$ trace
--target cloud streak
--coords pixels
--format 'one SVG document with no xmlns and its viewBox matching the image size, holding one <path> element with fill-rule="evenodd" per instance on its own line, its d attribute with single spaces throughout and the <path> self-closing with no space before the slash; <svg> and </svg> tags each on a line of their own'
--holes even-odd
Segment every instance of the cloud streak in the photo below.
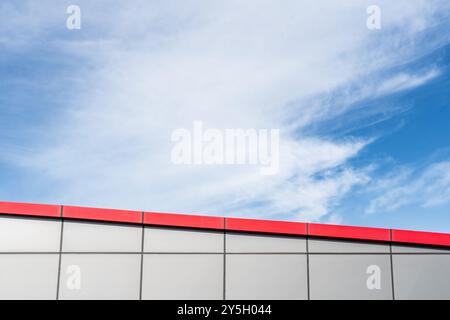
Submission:
<svg viewBox="0 0 450 320">
<path fill-rule="evenodd" d="M 446 161 L 442 161 L 430 165 L 420 172 L 415 172 L 411 169 L 405 168 L 377 182 L 375 186 L 370 191 L 378 195 L 373 198 L 366 209 L 366 213 L 392 212 L 409 205 L 417 205 L 424 208 L 429 208 L 450 203 L 450 162 Z"/>
</svg>

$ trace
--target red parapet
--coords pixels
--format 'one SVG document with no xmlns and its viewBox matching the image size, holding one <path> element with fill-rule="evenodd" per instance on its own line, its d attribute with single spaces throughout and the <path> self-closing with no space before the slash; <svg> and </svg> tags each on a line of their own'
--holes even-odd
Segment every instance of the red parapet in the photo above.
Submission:
<svg viewBox="0 0 450 320">
<path fill-rule="evenodd" d="M 327 237 L 333 238 L 352 239 L 364 240 L 379 241 L 390 241 L 390 230 L 388 229 L 377 228 L 359 227 L 336 225 L 332 225 L 311 223 L 308 226 L 308 236 Z"/>
<path fill-rule="evenodd" d="M 142 223 L 142 212 L 136 211 L 125 210 L 103 209 L 82 207 L 72 206 L 63 206 L 63 218 L 74 219 L 90 220 L 103 221 L 123 223 L 134 223 L 138 224 Z"/>
<path fill-rule="evenodd" d="M 155 225 L 177 227 L 199 228 L 202 229 L 215 229 L 224 230 L 224 218 L 220 217 L 179 214 L 174 214 L 154 212 L 144 212 L 144 224 L 149 225 Z"/>
<path fill-rule="evenodd" d="M 412 231 L 402 230 L 392 230 L 392 241 L 394 242 L 416 244 L 430 245 L 443 246 L 450 246 L 450 234 L 429 232 Z"/>
<path fill-rule="evenodd" d="M 0 202 L 0 214 L 17 215 L 31 216 L 48 217 L 61 217 L 61 206 L 57 205 L 35 204 L 24 203 L 8 202 Z"/>
<path fill-rule="evenodd" d="M 307 235 L 307 224 L 299 222 L 278 221 L 266 220 L 246 219 L 238 218 L 226 218 L 226 230 L 235 231 L 259 232 L 264 233 L 284 234 L 291 235 Z"/>
<path fill-rule="evenodd" d="M 99 221 L 152 225 L 173 227 L 177 227 L 248 232 L 293 235 L 342 239 L 376 241 L 450 247 L 450 234 L 440 233 L 361 227 L 296 222 L 233 218 L 180 214 L 174 214 L 154 212 L 147 212 L 124 210 L 104 209 L 70 206 L 8 202 L 0 202 L 0 215 L 11 215 L 44 217 Z"/>
</svg>

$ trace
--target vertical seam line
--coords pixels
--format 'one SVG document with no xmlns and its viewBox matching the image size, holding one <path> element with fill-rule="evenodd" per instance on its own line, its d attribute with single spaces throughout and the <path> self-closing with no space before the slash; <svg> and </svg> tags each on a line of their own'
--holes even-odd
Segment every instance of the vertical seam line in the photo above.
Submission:
<svg viewBox="0 0 450 320">
<path fill-rule="evenodd" d="M 63 212 L 63 205 L 61 205 L 60 214 L 60 219 L 61 223 L 60 234 L 59 253 L 58 269 L 57 276 L 57 281 L 56 296 L 56 300 L 59 300 L 61 277 L 62 254 L 63 236 L 64 225 Z"/>
<path fill-rule="evenodd" d="M 309 257 L 309 224 L 306 224 L 306 250 L 307 268 L 307 299 L 310 300 L 310 276 Z"/>
<path fill-rule="evenodd" d="M 390 229 L 390 246 L 389 244 L 390 250 L 390 259 L 391 275 L 391 279 L 392 295 L 392 299 L 395 300 L 395 296 L 394 281 L 394 273 L 393 260 L 392 243 L 392 229 Z"/>
<path fill-rule="evenodd" d="M 142 212 L 141 215 L 141 224 L 142 222 L 141 231 L 142 232 L 141 239 L 141 252 L 140 271 L 140 279 L 139 296 L 139 300 L 142 300 L 143 284 L 143 278 L 144 252 L 144 235 L 145 231 L 144 218 L 144 212 Z"/>
<path fill-rule="evenodd" d="M 224 226 L 223 245 L 223 300 L 226 300 L 226 218 L 224 218 Z"/>
</svg>

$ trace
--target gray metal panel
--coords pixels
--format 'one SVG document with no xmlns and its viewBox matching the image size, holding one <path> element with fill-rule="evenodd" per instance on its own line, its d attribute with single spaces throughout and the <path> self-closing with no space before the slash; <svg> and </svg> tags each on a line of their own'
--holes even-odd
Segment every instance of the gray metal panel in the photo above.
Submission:
<svg viewBox="0 0 450 320">
<path fill-rule="evenodd" d="M 142 227 L 138 226 L 106 223 L 82 222 L 65 221 L 64 223 L 63 236 L 63 252 L 141 252 L 142 240 Z"/>
<path fill-rule="evenodd" d="M 223 232 L 201 230 L 187 229 L 164 228 L 160 227 L 146 227 L 144 235 L 144 252 L 197 252 L 201 253 L 204 252 L 223 253 L 224 246 L 223 241 L 224 236 Z"/>
<path fill-rule="evenodd" d="M 9 217 L 0 217 L 0 252 L 59 252 L 60 242 L 60 236 L 61 222 L 47 219 L 33 218 Z"/>
<path fill-rule="evenodd" d="M 393 245 L 392 248 L 392 252 L 395 253 L 446 253 L 450 254 L 450 248 L 433 247 L 429 246 L 429 247 L 425 246 L 415 245 L 403 245 L 399 244 L 397 245 Z"/>
<path fill-rule="evenodd" d="M 394 285 L 396 299 L 450 299 L 450 255 L 434 255 L 430 254 L 422 255 L 418 254 L 412 255 L 404 254 L 400 255 L 393 255 Z"/>
<path fill-rule="evenodd" d="M 35 299 L 56 300 L 56 293 L 58 273 L 59 254 L 0 254 L 0 299 L 17 299 L 22 300 Z"/>
<path fill-rule="evenodd" d="M 103 300 L 112 299 L 139 299 L 140 289 L 140 276 L 141 254 L 62 254 L 60 289 L 60 299 L 99 299 Z M 80 287 L 75 285 L 78 275 L 80 275 Z"/>
<path fill-rule="evenodd" d="M 317 254 L 310 256 L 310 299 L 392 299 L 390 256 L 382 254 L 374 255 L 358 255 L 332 254 L 328 255 Z M 367 283 L 369 279 L 373 279 L 373 274 L 367 273 L 372 271 L 374 267 L 379 268 L 381 289 L 369 289 Z"/>
<path fill-rule="evenodd" d="M 307 299 L 307 267 L 305 254 L 227 254 L 226 261 L 226 299 L 298 299 L 298 300 Z"/>
<path fill-rule="evenodd" d="M 390 249 L 388 244 L 368 242 L 361 241 L 343 240 L 319 239 L 308 239 L 308 248 L 309 252 L 314 253 L 389 253 Z"/>
<path fill-rule="evenodd" d="M 223 254 L 144 254 L 144 261 L 142 295 L 143 299 L 205 299 L 217 300 L 223 298 Z"/>
<path fill-rule="evenodd" d="M 239 253 L 243 252 L 254 253 L 260 253 L 264 252 L 269 253 L 306 253 L 306 239 L 301 237 L 282 236 L 258 234 L 232 233 L 226 233 L 226 251 L 232 253 Z"/>
</svg>

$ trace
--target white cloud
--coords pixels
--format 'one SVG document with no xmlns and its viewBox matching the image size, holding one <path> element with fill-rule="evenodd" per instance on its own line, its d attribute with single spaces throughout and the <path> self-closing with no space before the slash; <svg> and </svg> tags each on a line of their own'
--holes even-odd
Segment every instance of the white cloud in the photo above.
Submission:
<svg viewBox="0 0 450 320">
<path fill-rule="evenodd" d="M 422 74 L 413 74 L 401 73 L 391 78 L 387 79 L 378 87 L 377 91 L 377 95 L 381 96 L 405 90 L 420 86 L 434 78 L 440 75 L 440 71 L 434 68 L 426 71 Z"/>
<path fill-rule="evenodd" d="M 96 68 L 75 70 L 72 75 L 80 85 L 74 89 L 74 99 L 63 105 L 66 115 L 44 133 L 43 141 L 28 154 L 13 160 L 56 184 L 48 198 L 57 198 L 66 203 L 155 210 L 228 214 L 231 207 L 234 213 L 252 216 L 288 212 L 295 218 L 317 220 L 326 215 L 353 186 L 365 183 L 370 179 L 365 170 L 352 168 L 348 163 L 369 141 L 354 140 L 336 141 L 318 136 L 310 137 L 299 135 L 298 129 L 339 113 L 330 108 L 302 103 L 312 96 L 321 101 L 332 91 L 355 82 L 378 83 L 371 75 L 435 48 L 439 43 L 416 46 L 413 40 L 423 36 L 423 30 L 433 23 L 433 15 L 440 9 L 437 1 L 432 11 L 428 1 L 381 1 L 383 28 L 378 36 L 366 28 L 366 4 L 356 1 L 347 2 L 345 7 L 340 2 L 318 1 L 313 4 L 299 1 L 285 1 L 282 6 L 276 1 L 234 1 L 212 2 L 199 1 L 168 3 L 137 1 L 134 6 L 124 7 L 123 2 L 109 2 L 105 5 L 80 2 L 83 19 L 82 39 L 51 35 L 59 21 L 57 11 L 52 9 L 50 21 L 36 17 L 30 25 L 34 27 L 32 42 L 45 38 L 47 44 L 67 55 L 81 57 Z M 256 168 L 236 166 L 175 167 L 170 161 L 171 131 L 181 127 L 191 128 L 193 120 L 201 120 L 206 126 L 218 128 L 280 128 L 282 133 L 281 172 L 276 176 L 261 176 Z M 410 74 L 386 80 L 378 93 L 385 94 L 422 84 L 434 76 L 428 73 L 424 75 Z M 349 101 L 361 99 L 362 95 L 348 94 Z M 27 22 L 22 20 L 21 34 L 25 34 Z M 286 107 L 294 101 L 299 101 L 294 109 Z"/>
<path fill-rule="evenodd" d="M 450 202 L 450 162 L 444 161 L 430 165 L 418 173 L 408 168 L 404 168 L 377 182 L 369 191 L 377 195 L 370 202 L 366 209 L 366 213 L 389 212 L 394 211 L 409 205 L 417 205 L 425 208 L 429 207 L 433 207 L 446 204 Z"/>
</svg>

